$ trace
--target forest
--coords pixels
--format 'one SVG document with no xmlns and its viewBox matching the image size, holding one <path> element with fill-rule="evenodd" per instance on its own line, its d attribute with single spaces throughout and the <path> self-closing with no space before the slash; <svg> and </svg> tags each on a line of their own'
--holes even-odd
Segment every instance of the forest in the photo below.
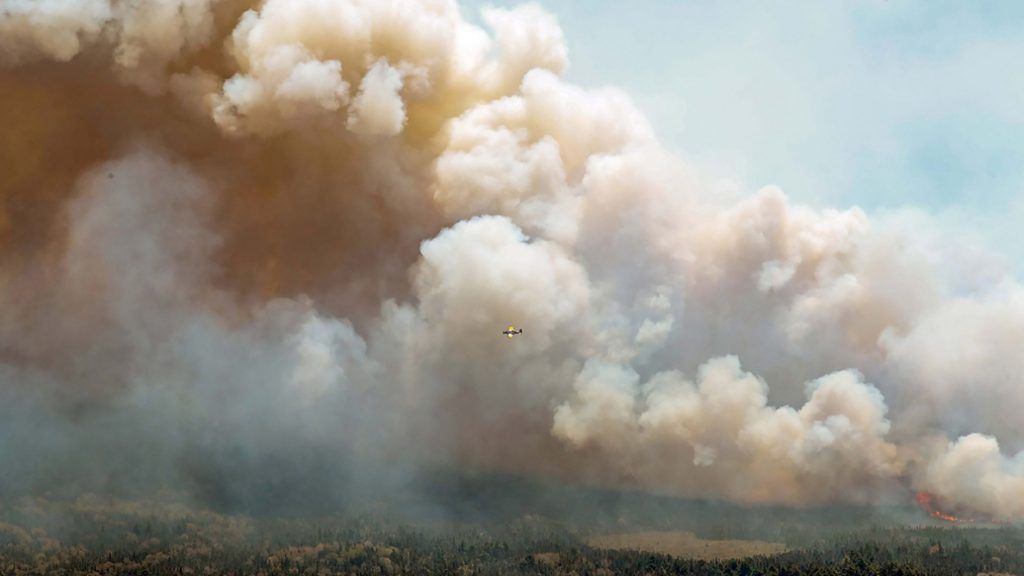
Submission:
<svg viewBox="0 0 1024 576">
<path fill-rule="evenodd" d="M 193 575 L 231 574 L 290 575 L 471 575 L 528 574 L 546 575 L 679 574 L 817 574 L 922 574 L 953 575 L 992 573 L 1024 574 L 1024 534 L 1018 528 L 939 525 L 854 527 L 821 532 L 821 538 L 789 543 L 782 554 L 726 560 L 699 560 L 639 551 L 599 549 L 586 544 L 586 536 L 605 527 L 528 515 L 512 521 L 465 521 L 449 519 L 411 524 L 396 521 L 385 512 L 303 518 L 250 516 L 199 509 L 171 500 L 130 501 L 88 496 L 66 501 L 24 497 L 0 505 L 0 574 Z"/>
</svg>

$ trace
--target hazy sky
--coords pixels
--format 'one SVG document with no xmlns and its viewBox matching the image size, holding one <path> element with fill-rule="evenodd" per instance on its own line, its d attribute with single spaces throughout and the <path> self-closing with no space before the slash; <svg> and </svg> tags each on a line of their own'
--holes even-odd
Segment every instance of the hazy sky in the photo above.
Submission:
<svg viewBox="0 0 1024 576">
<path fill-rule="evenodd" d="M 647 113 L 670 146 L 693 158 L 713 173 L 736 180 L 746 190 L 774 183 L 799 200 L 822 205 L 859 205 L 871 211 L 911 206 L 973 223 L 973 228 L 994 235 L 997 245 L 1009 240 L 999 237 L 999 215 L 1011 211 L 1019 217 L 1024 189 L 1024 74 L 1024 2 L 859 1 L 855 2 L 716 2 L 700 0 L 639 0 L 627 3 L 604 0 L 542 0 L 541 5 L 558 15 L 570 47 L 570 79 L 586 85 L 617 85 L 627 90 Z M 484 5 L 512 6 L 521 2 L 467 0 L 467 15 Z"/>
</svg>

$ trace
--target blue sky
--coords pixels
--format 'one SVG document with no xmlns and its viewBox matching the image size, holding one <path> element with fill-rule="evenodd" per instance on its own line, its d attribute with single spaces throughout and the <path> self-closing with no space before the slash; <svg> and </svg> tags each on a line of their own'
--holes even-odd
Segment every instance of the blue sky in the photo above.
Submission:
<svg viewBox="0 0 1024 576">
<path fill-rule="evenodd" d="M 667 144 L 717 176 L 735 181 L 745 191 L 774 183 L 798 200 L 820 206 L 860 206 L 873 213 L 910 206 L 973 225 L 999 244 L 1008 244 L 1024 209 L 1024 2 L 964 2 L 880 0 L 779 2 L 682 0 L 542 0 L 540 4 L 558 16 L 570 46 L 570 79 L 586 86 L 614 85 L 626 90 L 649 116 Z M 510 6 L 521 2 L 462 0 L 470 18 L 483 5 Z"/>
</svg>

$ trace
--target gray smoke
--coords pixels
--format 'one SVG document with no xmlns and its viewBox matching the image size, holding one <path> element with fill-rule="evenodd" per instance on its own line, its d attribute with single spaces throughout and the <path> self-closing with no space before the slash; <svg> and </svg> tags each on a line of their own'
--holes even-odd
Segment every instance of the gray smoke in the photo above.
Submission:
<svg viewBox="0 0 1024 576">
<path fill-rule="evenodd" d="M 873 219 L 860 210 L 820 210 L 796 205 L 774 187 L 735 201 L 710 193 L 692 166 L 667 152 L 626 95 L 615 89 L 584 90 L 562 80 L 568 56 L 557 21 L 536 5 L 484 12 L 487 31 L 465 21 L 453 0 L 87 0 L 0 0 L 0 164 L 0 488 L 46 490 L 67 486 L 130 490 L 159 481 L 208 493 L 272 490 L 299 479 L 340 495 L 371 476 L 398 478 L 433 466 L 508 472 L 681 495 L 791 504 L 888 501 L 916 490 L 932 492 L 943 504 L 1006 519 L 1024 518 L 1024 456 L 1001 451 L 1024 449 L 1021 337 L 1024 333 L 1024 287 L 1002 275 L 964 283 L 971 262 L 920 213 Z M 511 342 L 499 334 L 510 323 L 526 330 Z"/>
</svg>

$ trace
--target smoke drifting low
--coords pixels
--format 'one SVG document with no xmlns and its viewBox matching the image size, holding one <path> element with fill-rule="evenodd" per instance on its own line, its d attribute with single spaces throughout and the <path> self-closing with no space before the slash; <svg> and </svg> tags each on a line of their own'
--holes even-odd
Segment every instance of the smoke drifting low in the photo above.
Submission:
<svg viewBox="0 0 1024 576">
<path fill-rule="evenodd" d="M 1007 520 L 1024 519 L 1024 454 L 1022 450 L 1024 285 L 998 274 L 965 282 L 972 262 L 924 216 L 907 214 L 872 220 L 859 210 L 819 210 L 793 204 L 774 187 L 737 200 L 712 192 L 692 167 L 667 152 L 626 95 L 614 89 L 584 90 L 560 79 L 569 59 L 557 21 L 536 5 L 484 11 L 485 30 L 467 22 L 451 0 L 237 0 L 4 0 L 0 8 L 0 398 L 0 487 L 4 490 L 137 489 L 159 482 L 187 487 L 202 497 L 307 485 L 342 494 L 370 478 L 401 478 L 433 466 L 512 473 L 670 494 L 791 505 L 909 500 L 909 491 L 927 491 L 944 505 Z M 511 322 L 527 332 L 511 342 L 499 334 Z"/>
</svg>

